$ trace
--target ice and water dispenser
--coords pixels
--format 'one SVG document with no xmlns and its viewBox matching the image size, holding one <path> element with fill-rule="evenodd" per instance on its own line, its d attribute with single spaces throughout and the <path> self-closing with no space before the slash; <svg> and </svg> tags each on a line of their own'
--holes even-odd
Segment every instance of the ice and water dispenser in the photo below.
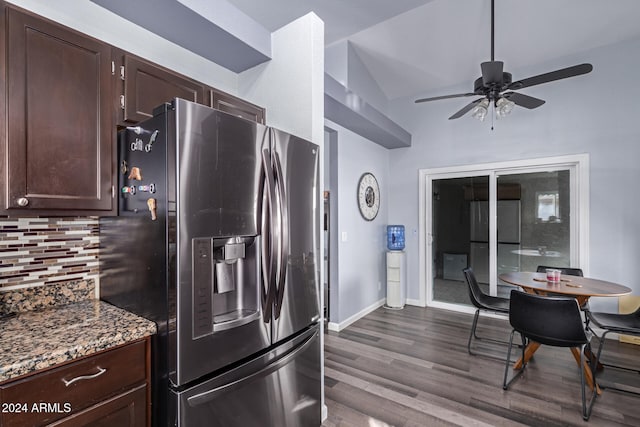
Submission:
<svg viewBox="0 0 640 427">
<path fill-rule="evenodd" d="M 193 238 L 193 259 L 194 315 L 194 338 L 242 325 L 254 320 L 261 316 L 256 285 L 259 281 L 258 248 L 257 237 L 229 237 L 227 238 Z"/>
</svg>

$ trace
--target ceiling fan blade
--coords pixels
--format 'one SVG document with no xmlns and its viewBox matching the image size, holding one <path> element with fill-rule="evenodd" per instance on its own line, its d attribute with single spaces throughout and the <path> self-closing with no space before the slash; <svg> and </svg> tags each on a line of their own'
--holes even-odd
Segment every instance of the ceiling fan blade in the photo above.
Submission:
<svg viewBox="0 0 640 427">
<path fill-rule="evenodd" d="M 592 71 L 593 67 L 590 63 L 586 63 L 550 72 L 513 82 L 506 89 L 519 89 L 529 87 L 540 84 L 576 76 L 588 73 Z"/>
<path fill-rule="evenodd" d="M 473 101 L 458 111 L 450 117 L 449 116 L 449 120 L 456 119 L 461 117 L 471 110 L 480 102 L 486 98 L 480 98 Z"/>
<path fill-rule="evenodd" d="M 415 103 L 419 103 L 438 100 L 463 97 L 473 96 L 477 96 L 479 94 L 473 93 L 463 93 L 465 94 L 460 94 L 448 95 L 426 98 L 415 100 Z"/>
<path fill-rule="evenodd" d="M 490 61 L 481 63 L 482 77 L 484 86 L 488 86 L 493 83 L 502 84 L 503 76 L 503 67 L 504 63 L 501 61 Z"/>
<path fill-rule="evenodd" d="M 503 97 L 508 99 L 514 102 L 515 104 L 528 109 L 533 109 L 539 107 L 545 103 L 545 101 L 541 99 L 518 93 L 514 92 L 507 92 L 502 95 Z"/>
</svg>

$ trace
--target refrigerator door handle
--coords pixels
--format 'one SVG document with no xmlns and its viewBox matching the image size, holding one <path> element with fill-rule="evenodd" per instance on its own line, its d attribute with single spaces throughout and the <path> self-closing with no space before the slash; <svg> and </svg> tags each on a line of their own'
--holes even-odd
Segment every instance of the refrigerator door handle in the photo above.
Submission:
<svg viewBox="0 0 640 427">
<path fill-rule="evenodd" d="M 281 311 L 285 288 L 289 249 L 289 237 L 288 204 L 284 179 L 279 153 L 274 151 L 275 173 L 277 189 L 277 198 L 279 206 L 278 210 L 280 215 L 281 228 L 281 232 L 279 237 L 280 241 L 280 252 L 278 258 L 280 264 L 278 270 L 278 276 L 276 288 L 275 315 L 275 319 L 279 318 Z"/>
<path fill-rule="evenodd" d="M 264 173 L 263 200 L 262 206 L 261 243 L 261 251 L 262 257 L 261 268 L 262 272 L 261 289 L 261 299 L 263 314 L 263 321 L 266 323 L 271 320 L 272 312 L 274 286 L 276 271 L 274 264 L 277 258 L 275 255 L 273 236 L 273 216 L 275 192 L 274 174 L 271 164 L 269 149 L 262 150 L 262 162 Z"/>
<path fill-rule="evenodd" d="M 228 382 L 225 384 L 202 393 L 191 396 L 187 398 L 187 402 L 192 408 L 206 403 L 225 393 L 229 392 L 265 377 L 293 361 L 298 355 L 306 350 L 312 343 L 314 338 L 318 333 L 315 329 L 308 333 L 309 335 L 298 345 L 294 346 L 267 365 L 256 371 L 250 374 Z"/>
</svg>

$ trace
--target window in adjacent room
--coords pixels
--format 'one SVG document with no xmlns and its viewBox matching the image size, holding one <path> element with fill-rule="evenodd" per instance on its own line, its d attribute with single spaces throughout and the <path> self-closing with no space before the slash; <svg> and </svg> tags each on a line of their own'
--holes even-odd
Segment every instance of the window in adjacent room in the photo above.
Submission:
<svg viewBox="0 0 640 427">
<path fill-rule="evenodd" d="M 559 195 L 558 191 L 548 191 L 544 192 L 536 192 L 537 208 L 537 212 L 536 216 L 539 222 L 560 222 Z"/>
</svg>

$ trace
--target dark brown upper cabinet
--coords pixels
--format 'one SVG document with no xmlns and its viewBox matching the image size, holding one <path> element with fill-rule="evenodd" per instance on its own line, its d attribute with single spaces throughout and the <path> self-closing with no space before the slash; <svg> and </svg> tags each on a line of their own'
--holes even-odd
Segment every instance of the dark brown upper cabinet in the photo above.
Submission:
<svg viewBox="0 0 640 427">
<path fill-rule="evenodd" d="M 112 100 L 111 47 L 107 44 L 31 14 L 0 3 L 0 33 L 5 35 L 5 41 L 0 43 L 0 143 L 0 215 L 104 215 L 115 211 L 115 203 L 112 197 L 112 172 L 115 156 L 115 123 Z"/>
<path fill-rule="evenodd" d="M 129 126 L 151 117 L 154 108 L 177 97 L 204 104 L 241 117 L 261 123 L 265 123 L 265 109 L 203 84 L 93 38 L 0 0 L 0 34 L 5 37 L 0 43 L 0 177 L 0 216 L 106 216 L 116 214 L 117 204 L 114 196 L 116 177 L 116 134 L 118 126 Z"/>
<path fill-rule="evenodd" d="M 123 91 L 119 101 L 122 112 L 120 125 L 128 125 L 137 123 L 151 117 L 154 108 L 177 97 L 200 103 L 206 104 L 204 96 L 205 91 L 204 85 L 198 82 L 130 54 L 123 53 L 116 62 L 117 66 L 116 72 L 123 83 Z"/>
<path fill-rule="evenodd" d="M 214 108 L 258 123 L 265 124 L 265 109 L 236 97 L 215 89 L 209 89 L 209 106 Z"/>
</svg>

